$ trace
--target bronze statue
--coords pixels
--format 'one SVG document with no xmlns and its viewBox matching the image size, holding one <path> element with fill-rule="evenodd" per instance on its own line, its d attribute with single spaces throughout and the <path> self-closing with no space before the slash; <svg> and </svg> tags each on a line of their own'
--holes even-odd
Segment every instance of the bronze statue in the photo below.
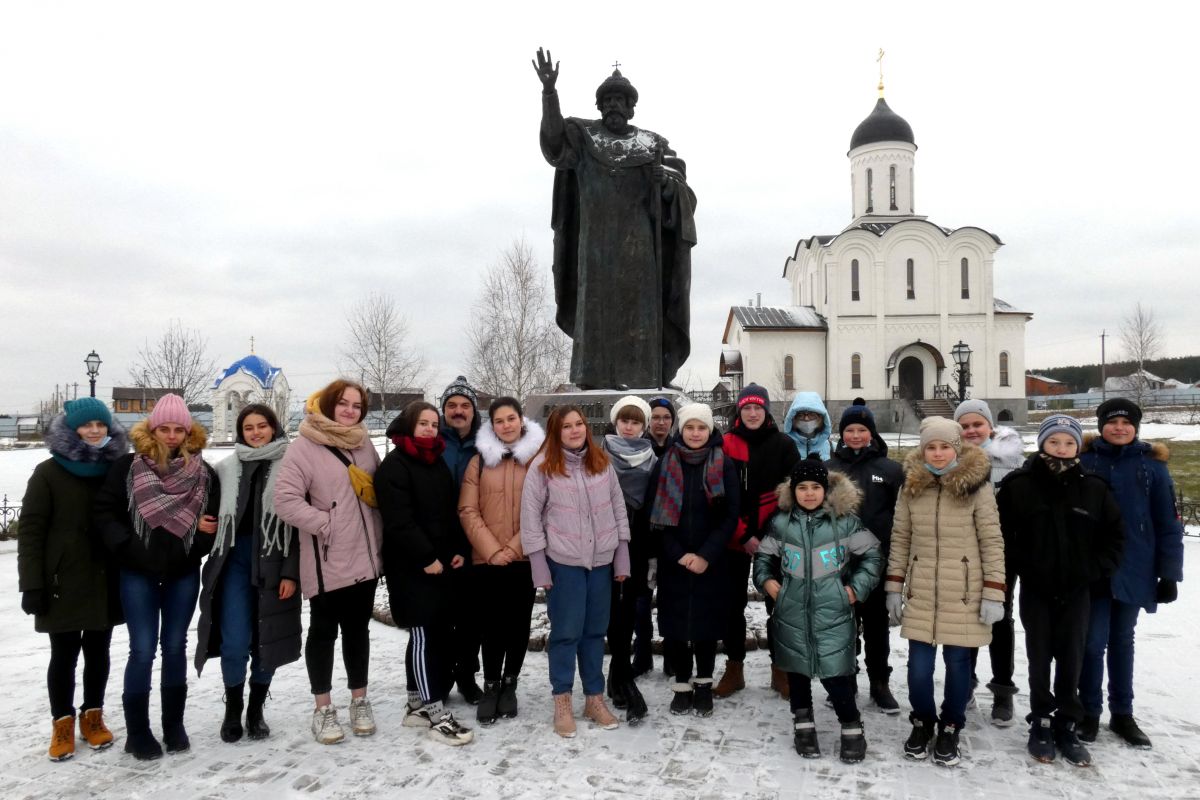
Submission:
<svg viewBox="0 0 1200 800">
<path fill-rule="evenodd" d="M 554 276 L 558 326 L 573 339 L 571 381 L 582 389 L 667 387 L 690 353 L 690 251 L 696 240 L 694 219 L 695 195 L 686 183 L 686 167 L 661 135 L 629 125 L 639 93 L 617 68 L 598 88 L 595 99 L 602 119 L 562 118 L 555 86 L 559 71 L 549 52 L 539 49 L 534 67 L 544 87 L 540 142 L 544 157 L 556 170 L 553 194 Z"/>
</svg>

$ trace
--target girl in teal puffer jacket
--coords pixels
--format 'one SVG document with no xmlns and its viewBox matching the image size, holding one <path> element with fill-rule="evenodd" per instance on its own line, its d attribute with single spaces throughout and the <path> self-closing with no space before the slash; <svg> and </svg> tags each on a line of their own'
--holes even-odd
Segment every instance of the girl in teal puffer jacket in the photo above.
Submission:
<svg viewBox="0 0 1200 800">
<path fill-rule="evenodd" d="M 862 493 L 850 479 L 837 472 L 830 474 L 815 454 L 795 465 L 788 481 L 779 485 L 779 511 L 768 525 L 769 534 L 754 557 L 754 584 L 777 602 L 770 621 L 776 645 L 776 664 L 788 674 L 791 707 L 794 718 L 794 743 L 797 753 L 809 759 L 820 755 L 813 715 L 811 679 L 820 679 L 832 701 L 841 726 L 841 760 L 852 764 L 865 758 L 866 744 L 860 715 L 855 699 L 855 626 L 853 603 L 868 596 L 879 582 L 884 565 L 877 538 L 864 527 L 856 515 Z"/>
</svg>

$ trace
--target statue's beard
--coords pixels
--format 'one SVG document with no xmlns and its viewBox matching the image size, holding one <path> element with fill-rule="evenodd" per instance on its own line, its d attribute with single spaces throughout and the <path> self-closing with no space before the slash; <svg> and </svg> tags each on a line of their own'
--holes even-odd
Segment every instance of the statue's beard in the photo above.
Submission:
<svg viewBox="0 0 1200 800">
<path fill-rule="evenodd" d="M 605 127 L 614 132 L 621 132 L 626 128 L 628 121 L 628 117 L 618 111 L 610 110 L 604 114 L 603 120 Z"/>
</svg>

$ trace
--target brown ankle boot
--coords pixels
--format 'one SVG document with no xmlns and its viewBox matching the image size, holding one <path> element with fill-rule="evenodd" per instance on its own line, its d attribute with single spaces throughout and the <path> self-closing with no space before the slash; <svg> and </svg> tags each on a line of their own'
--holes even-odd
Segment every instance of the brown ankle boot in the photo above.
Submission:
<svg viewBox="0 0 1200 800">
<path fill-rule="evenodd" d="M 114 736 L 104 723 L 101 708 L 85 709 L 79 717 L 79 731 L 81 738 L 85 740 L 91 749 L 100 750 L 108 748 L 113 744 Z"/>
<path fill-rule="evenodd" d="M 743 662 L 727 661 L 723 675 L 713 689 L 713 696 L 720 698 L 725 698 L 745 688 Z"/>
<path fill-rule="evenodd" d="M 772 666 L 771 688 L 780 694 L 782 698 L 786 700 L 790 699 L 790 689 L 787 676 L 787 673 L 777 667 Z"/>
<path fill-rule="evenodd" d="M 553 725 L 555 733 L 564 738 L 572 738 L 577 734 L 572 705 L 572 696 L 570 692 L 554 695 L 554 716 Z"/>
<path fill-rule="evenodd" d="M 619 721 L 608 708 L 602 694 L 586 696 L 583 716 L 605 730 L 613 730 L 619 726 Z"/>
<path fill-rule="evenodd" d="M 74 741 L 75 727 L 75 719 L 74 714 L 58 718 L 53 721 L 52 738 L 48 753 L 49 760 L 60 761 L 69 759 L 74 755 L 75 747 Z"/>
</svg>

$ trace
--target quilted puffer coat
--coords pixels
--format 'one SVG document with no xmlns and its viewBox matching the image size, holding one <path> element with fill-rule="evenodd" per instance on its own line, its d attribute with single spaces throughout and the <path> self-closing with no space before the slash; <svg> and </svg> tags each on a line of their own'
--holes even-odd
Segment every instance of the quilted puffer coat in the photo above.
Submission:
<svg viewBox="0 0 1200 800">
<path fill-rule="evenodd" d="M 1004 548 L 994 494 L 990 484 L 991 464 L 986 454 L 977 447 L 965 442 L 956 467 L 942 477 L 926 470 L 920 449 L 912 451 L 905 460 L 905 484 L 897 501 L 885 587 L 887 592 L 904 592 L 901 637 L 938 645 L 980 647 L 991 643 L 991 627 L 978 620 L 982 599 L 1003 602 L 1005 595 L 1005 571 Z"/>
</svg>

